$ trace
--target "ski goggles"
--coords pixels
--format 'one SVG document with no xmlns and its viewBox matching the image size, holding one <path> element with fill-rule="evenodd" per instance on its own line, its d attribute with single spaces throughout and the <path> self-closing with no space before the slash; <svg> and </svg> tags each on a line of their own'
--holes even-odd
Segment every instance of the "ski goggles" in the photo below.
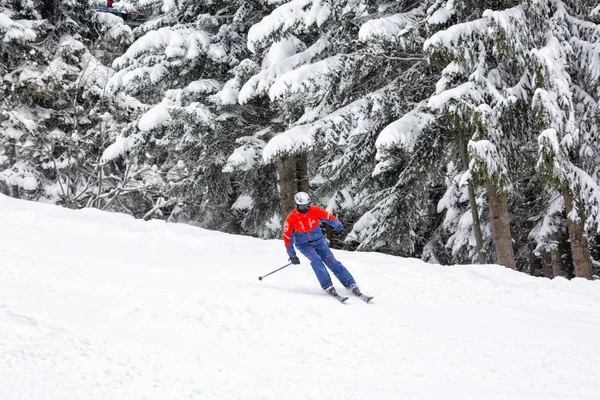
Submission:
<svg viewBox="0 0 600 400">
<path fill-rule="evenodd" d="M 297 204 L 296 207 L 299 212 L 303 213 L 307 212 L 310 205 L 308 204 Z"/>
</svg>

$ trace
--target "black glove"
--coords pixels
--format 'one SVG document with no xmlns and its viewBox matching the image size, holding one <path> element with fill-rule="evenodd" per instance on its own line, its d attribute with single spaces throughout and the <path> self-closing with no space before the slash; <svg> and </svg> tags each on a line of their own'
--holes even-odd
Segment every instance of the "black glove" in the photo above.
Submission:
<svg viewBox="0 0 600 400">
<path fill-rule="evenodd" d="M 296 265 L 300 264 L 300 261 L 298 257 L 297 256 L 293 256 L 288 259 L 292 262 L 291 263 Z"/>
<path fill-rule="evenodd" d="M 337 233 L 338 234 L 342 236 L 346 236 L 346 231 L 344 227 L 343 226 L 341 227 L 336 231 Z"/>
</svg>

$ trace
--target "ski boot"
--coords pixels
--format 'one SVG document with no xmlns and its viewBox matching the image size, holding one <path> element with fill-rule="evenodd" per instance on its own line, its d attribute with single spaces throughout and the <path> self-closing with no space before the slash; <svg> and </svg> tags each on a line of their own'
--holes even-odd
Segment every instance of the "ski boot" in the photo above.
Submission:
<svg viewBox="0 0 600 400">
<path fill-rule="evenodd" d="M 373 298 L 372 296 L 368 296 L 362 293 L 356 283 L 354 283 L 346 287 L 346 289 L 350 291 L 356 296 L 360 298 L 367 303 L 369 303 Z"/>
</svg>

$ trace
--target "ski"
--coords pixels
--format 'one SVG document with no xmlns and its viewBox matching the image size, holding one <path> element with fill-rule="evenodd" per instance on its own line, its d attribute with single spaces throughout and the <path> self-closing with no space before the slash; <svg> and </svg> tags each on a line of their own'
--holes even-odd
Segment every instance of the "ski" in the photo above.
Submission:
<svg viewBox="0 0 600 400">
<path fill-rule="evenodd" d="M 358 297 L 367 303 L 369 303 L 373 298 L 373 296 L 369 296 L 362 294 L 356 296 Z"/>
<path fill-rule="evenodd" d="M 349 297 L 344 297 L 338 294 L 336 290 L 332 286 L 325 290 L 326 292 L 327 293 L 332 296 L 336 299 L 342 303 L 343 303 L 349 299 Z"/>
<path fill-rule="evenodd" d="M 349 297 L 344 297 L 336 293 L 327 293 L 329 294 L 342 303 L 343 303 L 349 299 Z"/>
<path fill-rule="evenodd" d="M 354 285 L 353 287 L 347 288 L 349 290 L 356 296 L 367 303 L 369 303 L 373 298 L 373 296 L 369 296 L 362 293 L 358 287 Z"/>
</svg>

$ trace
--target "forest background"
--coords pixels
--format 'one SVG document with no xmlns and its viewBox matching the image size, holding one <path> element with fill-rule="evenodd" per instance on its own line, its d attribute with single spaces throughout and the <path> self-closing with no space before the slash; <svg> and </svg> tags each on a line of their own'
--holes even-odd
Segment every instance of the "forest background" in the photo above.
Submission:
<svg viewBox="0 0 600 400">
<path fill-rule="evenodd" d="M 98 11 L 106 2 L 65 0 L 0 0 L 0 191 L 14 197 L 57 204 L 71 208 L 95 207 L 147 219 L 158 218 L 231 233 L 268 238 L 280 238 L 282 219 L 293 207 L 292 197 L 299 189 L 310 193 L 315 203 L 335 213 L 350 232 L 345 239 L 328 232 L 332 247 L 416 257 L 438 264 L 496 263 L 535 275 L 591 278 L 600 261 L 600 25 L 599 0 L 461 1 L 287 0 L 123 0 L 114 4 L 119 13 Z M 143 14 L 143 22 L 129 16 Z"/>
</svg>

